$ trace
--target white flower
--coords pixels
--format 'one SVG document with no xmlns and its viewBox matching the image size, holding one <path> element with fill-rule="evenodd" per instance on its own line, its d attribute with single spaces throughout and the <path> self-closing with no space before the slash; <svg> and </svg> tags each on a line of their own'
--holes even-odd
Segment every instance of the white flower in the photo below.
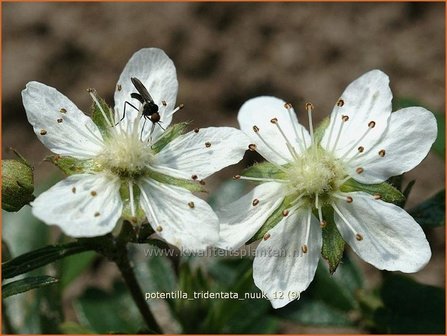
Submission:
<svg viewBox="0 0 447 336">
<path fill-rule="evenodd" d="M 70 176 L 39 196 L 32 204 L 34 215 L 50 225 L 57 225 L 68 235 L 75 237 L 89 237 L 103 235 L 112 231 L 127 207 L 131 219 L 138 224 L 146 216 L 154 230 L 169 243 L 188 250 L 204 249 L 218 239 L 218 219 L 208 204 L 183 187 L 199 186 L 206 177 L 219 170 L 242 159 L 245 148 L 238 144 L 247 142 L 245 135 L 237 129 L 225 127 L 198 129 L 173 139 L 167 139 L 175 133 L 166 128 L 171 124 L 172 115 L 180 108 L 174 108 L 178 86 L 175 67 L 170 58 L 160 49 L 150 48 L 140 50 L 132 56 L 123 71 L 116 86 L 114 114 L 90 91 L 103 122 L 103 127 L 81 112 L 69 99 L 53 88 L 37 82 L 28 83 L 22 95 L 28 119 L 40 141 L 53 152 L 60 155 L 54 161 L 63 160 L 67 155 L 81 171 Z M 131 93 L 138 92 L 131 81 L 132 76 L 138 78 L 147 89 L 159 108 L 160 124 L 153 124 L 142 116 L 142 104 L 136 99 L 131 98 Z M 127 105 L 123 121 L 124 107 L 126 100 L 137 107 L 138 111 Z"/>
<path fill-rule="evenodd" d="M 270 162 L 271 172 L 259 177 L 235 176 L 238 178 L 263 182 L 242 198 L 218 212 L 221 222 L 221 239 L 219 246 L 230 249 L 237 248 L 247 242 L 282 205 L 286 204 L 278 223 L 266 232 L 257 249 L 254 264 L 254 279 L 257 286 L 270 297 L 279 292 L 285 293 L 283 298 L 270 298 L 274 308 L 284 307 L 291 300 L 286 293 L 304 291 L 314 277 L 322 246 L 321 228 L 330 220 L 324 211 L 333 209 L 333 219 L 343 238 L 362 259 L 378 268 L 392 271 L 415 272 L 422 268 L 430 259 L 431 251 L 422 229 L 411 216 L 398 206 L 381 200 L 381 195 L 345 188 L 350 183 L 364 186 L 384 182 L 390 177 L 402 174 L 419 164 L 427 154 L 436 137 L 437 127 L 433 114 L 421 107 L 405 108 L 392 113 L 391 101 L 392 97 L 387 76 L 382 71 L 374 70 L 363 75 L 348 86 L 333 109 L 329 123 L 322 134 L 314 134 L 310 116 L 312 109 L 311 104 L 306 105 L 310 122 L 310 133 L 299 123 L 291 105 L 273 97 L 260 97 L 249 100 L 241 108 L 238 117 L 241 128 L 251 139 L 253 148 Z"/>
</svg>

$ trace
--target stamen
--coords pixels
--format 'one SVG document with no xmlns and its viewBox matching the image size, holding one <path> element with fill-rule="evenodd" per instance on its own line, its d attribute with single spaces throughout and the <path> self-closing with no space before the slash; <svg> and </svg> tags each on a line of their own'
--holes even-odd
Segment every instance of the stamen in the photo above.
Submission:
<svg viewBox="0 0 447 336">
<path fill-rule="evenodd" d="M 40 131 L 40 135 L 46 135 L 47 133 L 48 132 L 44 129 L 41 129 Z"/>
<path fill-rule="evenodd" d="M 249 150 L 252 151 L 256 151 L 256 144 L 249 144 L 248 147 Z"/>
<path fill-rule="evenodd" d="M 259 199 L 255 199 L 252 201 L 252 205 L 255 206 L 259 204 Z"/>
<path fill-rule="evenodd" d="M 359 167 L 356 169 L 356 173 L 359 174 L 363 173 L 364 171 L 365 170 L 361 167 Z"/>
<path fill-rule="evenodd" d="M 142 195 L 146 203 L 151 216 L 154 222 L 153 224 L 152 222 L 152 227 L 158 222 L 157 218 L 149 200 L 148 197 L 144 191 L 141 184 L 138 184 L 139 187 L 141 191 L 141 195 Z M 156 231 L 161 232 L 162 230 L 162 228 L 159 224 L 156 228 Z M 149 221 L 149 218 L 148 219 Z"/>
<path fill-rule="evenodd" d="M 288 139 L 280 126 L 277 118 L 273 118 L 271 121 L 278 129 L 279 131 L 286 143 L 286 145 L 292 157 L 296 160 L 298 159 L 298 155 L 295 149 Z"/>
<path fill-rule="evenodd" d="M 292 125 L 296 139 L 300 147 L 301 152 L 304 152 L 305 150 L 305 146 L 304 135 L 303 131 L 302 134 L 303 138 L 299 138 L 301 137 L 298 135 L 297 125 L 295 124 L 297 124 L 293 119 L 292 115 L 292 111 L 293 107 L 291 103 L 285 103 L 284 106 L 287 109 L 290 121 L 290 122 Z M 304 143 L 304 147 L 303 145 Z"/>
<path fill-rule="evenodd" d="M 342 133 L 343 127 L 345 123 L 349 120 L 349 117 L 345 115 L 342 115 L 341 119 L 342 121 L 341 125 L 340 123 L 340 128 L 339 128 L 337 136 L 333 146 L 332 147 L 331 151 L 334 152 L 339 140 Z"/>
<path fill-rule="evenodd" d="M 174 114 L 184 108 L 184 104 L 180 104 L 179 106 L 175 108 L 172 112 L 168 114 L 165 118 L 169 118 L 173 116 L 173 114 Z M 165 106 L 167 105 L 162 105 Z"/>
<path fill-rule="evenodd" d="M 194 202 L 190 201 L 188 204 L 188 205 L 191 209 L 195 208 L 195 206 Z"/>
<path fill-rule="evenodd" d="M 273 182 L 284 183 L 288 183 L 291 181 L 287 180 L 276 179 L 266 178 L 259 178 L 243 176 L 239 175 L 235 175 L 234 177 L 233 175 L 233 179 L 238 180 L 245 180 L 259 182 Z"/>
<path fill-rule="evenodd" d="M 211 143 L 209 142 L 205 142 L 205 147 L 207 148 L 211 147 Z"/>
<path fill-rule="evenodd" d="M 289 210 L 288 209 L 284 209 L 282 212 L 282 214 L 284 217 L 288 216 L 289 212 Z"/>
<path fill-rule="evenodd" d="M 94 89 L 90 88 L 86 90 L 92 98 L 94 102 L 97 106 L 102 114 L 104 119 L 105 119 L 109 127 L 111 127 L 114 125 L 109 119 L 103 109 L 96 96 L 96 92 Z"/>
<path fill-rule="evenodd" d="M 136 213 L 135 208 L 134 196 L 133 189 L 133 182 L 131 181 L 128 182 L 130 198 L 130 203 L 131 213 L 132 217 L 135 217 Z"/>
<path fill-rule="evenodd" d="M 267 148 L 268 148 L 274 153 L 284 160 L 288 162 L 291 161 L 283 156 L 269 145 L 263 138 L 259 133 L 259 128 L 255 125 L 254 124 L 253 129 L 254 131 L 256 135 L 257 135 Z"/>
<path fill-rule="evenodd" d="M 307 218 L 306 227 L 305 238 L 305 242 L 301 247 L 303 253 L 307 253 L 308 249 L 308 245 L 310 233 L 311 218 L 312 214 L 311 210 L 309 209 Z"/>
<path fill-rule="evenodd" d="M 306 108 L 308 115 L 309 127 L 311 138 L 311 143 L 313 146 L 314 142 L 314 131 L 313 127 L 312 118 L 313 104 L 309 103 L 306 103 Z"/>
<path fill-rule="evenodd" d="M 366 137 L 372 128 L 374 128 L 376 122 L 372 121 L 368 123 L 368 128 L 358 140 L 354 142 L 354 144 L 339 158 L 342 160 L 356 147 L 357 147 L 360 142 Z M 364 152 L 364 148 L 365 147 L 361 146 L 356 149 L 358 150 L 352 158 L 351 157 L 349 161 L 346 162 L 349 162 L 358 156 L 359 153 L 363 153 Z"/>
<path fill-rule="evenodd" d="M 270 233 L 266 233 L 263 237 L 264 242 L 265 241 L 268 240 L 271 236 L 271 234 Z"/>
<path fill-rule="evenodd" d="M 359 241 L 363 239 L 363 236 L 358 233 L 354 229 L 335 204 L 336 203 L 332 203 L 332 206 L 335 211 L 340 217 L 346 225 L 351 231 L 355 236 L 357 240 L 359 240 Z M 361 237 L 361 239 L 359 239 L 356 237 Z"/>
<path fill-rule="evenodd" d="M 336 105 L 336 109 L 334 112 L 334 122 L 330 123 L 331 125 L 327 139 L 326 148 L 330 148 L 329 147 L 332 137 L 333 132 L 337 119 L 338 113 L 341 107 L 344 106 L 344 100 L 343 100 L 340 98 L 337 103 Z M 340 103 L 341 101 L 342 103 L 342 104 Z"/>
<path fill-rule="evenodd" d="M 93 191 L 90 192 L 91 196 L 95 197 L 96 195 L 97 197 L 97 192 L 93 190 Z"/>
<path fill-rule="evenodd" d="M 378 152 L 378 153 L 380 157 L 384 157 L 386 152 L 385 151 L 384 149 L 383 149 Z"/>
</svg>

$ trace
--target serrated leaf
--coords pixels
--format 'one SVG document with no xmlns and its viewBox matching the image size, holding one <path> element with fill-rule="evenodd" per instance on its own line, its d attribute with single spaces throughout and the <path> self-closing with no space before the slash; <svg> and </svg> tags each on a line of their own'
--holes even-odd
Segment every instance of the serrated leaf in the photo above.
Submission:
<svg viewBox="0 0 447 336">
<path fill-rule="evenodd" d="M 250 167 L 244 170 L 241 175 L 249 177 L 262 178 L 286 179 L 286 174 L 275 165 L 269 162 L 262 162 L 260 163 L 256 163 Z"/>
<path fill-rule="evenodd" d="M 64 173 L 68 175 L 78 174 L 88 172 L 93 172 L 98 170 L 98 168 L 94 161 L 90 159 L 86 160 L 80 160 L 69 156 L 52 155 L 45 157 L 45 161 L 51 162 L 56 166 Z"/>
<path fill-rule="evenodd" d="M 58 279 L 50 276 L 37 276 L 35 277 L 29 277 L 15 281 L 7 283 L 2 286 L 2 297 L 3 299 L 8 297 L 14 295 L 28 291 L 34 289 L 50 285 L 58 282 Z"/>
<path fill-rule="evenodd" d="M 103 136 L 108 136 L 110 133 L 111 127 L 115 126 L 110 124 L 115 122 L 113 109 L 108 106 L 104 99 L 98 96 L 95 90 L 90 89 L 100 105 L 100 108 L 94 101 L 91 108 L 92 113 L 91 117 L 93 121 L 97 126 Z"/>
<path fill-rule="evenodd" d="M 183 134 L 184 134 L 186 129 L 189 124 L 189 122 L 183 122 L 181 123 L 173 124 L 166 129 L 162 136 L 158 139 L 156 143 L 152 145 L 152 149 L 155 153 L 159 153 L 165 146 L 176 138 Z"/>
<path fill-rule="evenodd" d="M 335 272 L 339 264 L 342 259 L 345 246 L 345 242 L 342 237 L 337 228 L 333 218 L 333 209 L 326 206 L 323 210 L 323 218 L 325 218 L 326 224 L 322 231 L 322 239 L 323 241 L 322 246 L 321 253 L 323 257 L 328 263 L 329 267 L 329 271 L 331 274 Z"/>
<path fill-rule="evenodd" d="M 437 287 L 420 284 L 410 278 L 400 275 L 387 273 L 382 287 L 380 293 L 384 306 L 376 310 L 374 314 L 374 320 L 377 328 L 380 333 L 385 332 L 395 334 L 445 334 L 445 290 Z"/>
<path fill-rule="evenodd" d="M 152 171 L 152 170 L 148 172 L 148 176 L 161 183 L 169 184 L 172 185 L 184 188 L 192 192 L 204 192 L 206 191 L 201 184 L 197 182 L 179 178 L 177 178 L 167 175 L 154 171 Z"/>
<path fill-rule="evenodd" d="M 363 184 L 354 180 L 355 179 L 349 179 L 339 188 L 343 192 L 353 192 L 360 191 L 368 193 L 372 195 L 380 195 L 381 199 L 386 202 L 393 203 L 400 206 L 405 202 L 405 198 L 403 194 L 393 186 L 385 182 L 378 184 Z"/>
<path fill-rule="evenodd" d="M 284 218 L 283 211 L 289 208 L 291 203 L 297 196 L 292 195 L 292 196 L 285 197 L 283 201 L 276 210 L 272 213 L 261 227 L 255 234 L 246 244 L 249 244 L 255 241 L 263 238 L 266 233 L 274 227 Z"/>
<path fill-rule="evenodd" d="M 49 246 L 26 253 L 2 264 L 2 279 L 8 279 L 46 265 L 50 263 L 65 257 L 93 249 L 77 242 L 76 242 L 63 245 L 53 246 Z"/>
<path fill-rule="evenodd" d="M 424 228 L 432 228 L 445 225 L 445 189 L 444 189 L 415 207 L 409 210 L 409 214 Z"/>
</svg>

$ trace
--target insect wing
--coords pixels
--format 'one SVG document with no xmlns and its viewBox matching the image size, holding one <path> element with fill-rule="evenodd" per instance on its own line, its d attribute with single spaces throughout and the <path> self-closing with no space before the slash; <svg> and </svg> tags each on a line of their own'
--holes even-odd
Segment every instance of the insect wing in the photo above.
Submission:
<svg viewBox="0 0 447 336">
<path fill-rule="evenodd" d="M 141 82 L 140 80 L 134 77 L 132 77 L 131 80 L 133 84 L 137 90 L 140 94 L 143 99 L 148 102 L 153 102 L 153 99 L 146 88 Z"/>
</svg>

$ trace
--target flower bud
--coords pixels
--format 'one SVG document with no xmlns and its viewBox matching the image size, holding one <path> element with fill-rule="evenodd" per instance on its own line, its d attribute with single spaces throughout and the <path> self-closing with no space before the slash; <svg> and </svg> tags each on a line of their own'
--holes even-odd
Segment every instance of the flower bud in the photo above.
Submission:
<svg viewBox="0 0 447 336">
<path fill-rule="evenodd" d="M 18 211 L 25 205 L 34 200 L 33 192 L 34 190 L 32 167 L 24 161 L 12 160 L 2 160 L 2 209 L 7 211 L 14 212 Z"/>
</svg>

